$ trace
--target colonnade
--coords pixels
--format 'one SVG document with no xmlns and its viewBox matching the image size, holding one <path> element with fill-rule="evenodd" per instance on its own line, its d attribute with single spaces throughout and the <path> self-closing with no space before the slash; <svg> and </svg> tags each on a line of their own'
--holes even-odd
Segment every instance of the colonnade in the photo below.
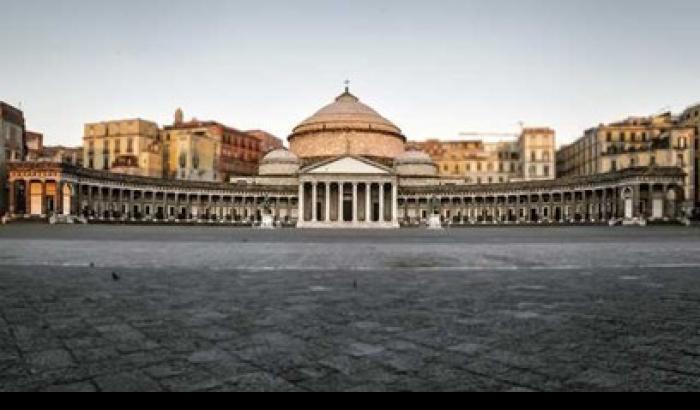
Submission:
<svg viewBox="0 0 700 410">
<path fill-rule="evenodd" d="M 482 194 L 466 193 L 414 194 L 400 195 L 399 200 L 399 217 L 402 225 L 417 225 L 425 222 L 431 212 L 439 213 L 443 222 L 456 225 L 461 224 L 497 223 L 510 224 L 579 223 L 606 223 L 612 220 L 638 220 L 662 221 L 675 220 L 682 216 L 683 187 L 676 184 L 654 183 L 645 183 L 601 188 L 564 190 L 531 193 L 525 192 Z M 430 203 L 437 197 L 440 206 L 435 207 Z"/>
<path fill-rule="evenodd" d="M 333 227 L 350 225 L 358 227 L 391 227 L 398 226 L 398 185 L 396 181 L 366 181 L 358 180 L 350 181 L 312 180 L 301 182 L 299 186 L 299 227 Z"/>
</svg>

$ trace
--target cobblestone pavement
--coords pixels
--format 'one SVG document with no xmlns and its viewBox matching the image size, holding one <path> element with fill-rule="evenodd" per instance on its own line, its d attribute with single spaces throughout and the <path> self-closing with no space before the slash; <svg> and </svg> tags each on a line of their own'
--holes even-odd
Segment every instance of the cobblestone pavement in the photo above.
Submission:
<svg viewBox="0 0 700 410">
<path fill-rule="evenodd" d="M 499 391 L 618 390 L 700 391 L 700 230 L 683 228 L 614 229 L 602 228 L 514 228 L 453 230 L 439 233 L 407 230 L 387 232 L 285 231 L 143 227 L 52 227 L 40 225 L 0 226 L 0 391 L 314 391 L 495 390 Z"/>
</svg>

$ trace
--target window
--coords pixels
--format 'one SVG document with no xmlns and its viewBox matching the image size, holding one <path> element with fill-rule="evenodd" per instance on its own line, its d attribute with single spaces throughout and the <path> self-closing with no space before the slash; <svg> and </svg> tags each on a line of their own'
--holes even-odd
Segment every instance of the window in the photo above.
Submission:
<svg viewBox="0 0 700 410">
<path fill-rule="evenodd" d="M 531 154 L 531 162 L 536 162 L 537 160 L 537 156 L 535 151 L 532 151 Z"/>
<path fill-rule="evenodd" d="M 616 160 L 612 160 L 611 163 L 611 171 L 613 172 L 617 171 L 617 162 Z"/>
<path fill-rule="evenodd" d="M 545 177 L 549 177 L 550 175 L 550 168 L 549 166 L 545 166 L 544 169 L 543 173 Z"/>
<path fill-rule="evenodd" d="M 685 163 L 684 156 L 683 154 L 678 154 L 677 158 L 678 160 L 678 166 L 683 167 L 685 167 Z"/>
<path fill-rule="evenodd" d="M 651 156 L 650 159 L 650 166 L 655 166 L 656 164 L 656 158 L 655 156 Z"/>
<path fill-rule="evenodd" d="M 115 142 L 114 147 L 116 155 L 121 153 L 121 140 L 117 139 Z"/>
<path fill-rule="evenodd" d="M 537 172 L 536 173 L 536 168 L 535 166 L 531 166 L 529 169 L 529 172 L 530 176 L 536 176 Z"/>
</svg>

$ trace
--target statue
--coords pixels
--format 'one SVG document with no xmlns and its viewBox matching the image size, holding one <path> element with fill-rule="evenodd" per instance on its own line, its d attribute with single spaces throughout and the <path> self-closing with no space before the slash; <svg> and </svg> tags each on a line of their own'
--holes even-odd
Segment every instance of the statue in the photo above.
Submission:
<svg viewBox="0 0 700 410">
<path fill-rule="evenodd" d="M 269 196 L 265 195 L 262 202 L 262 206 L 263 210 L 262 215 L 262 220 L 260 226 L 261 229 L 275 229 L 275 223 L 273 215 L 271 211 L 271 201 Z"/>
<path fill-rule="evenodd" d="M 434 196 L 429 200 L 430 208 L 430 213 L 428 221 L 428 229 L 435 230 L 439 230 L 443 229 L 441 217 L 440 213 L 441 207 L 441 200 Z"/>
<path fill-rule="evenodd" d="M 265 214 L 269 214 L 271 210 L 271 201 L 269 196 L 267 195 L 265 195 L 262 202 L 262 206 Z"/>
<path fill-rule="evenodd" d="M 430 205 L 431 213 L 432 215 L 439 214 L 439 212 L 441 208 L 441 201 L 435 196 L 433 196 L 430 200 Z"/>
</svg>

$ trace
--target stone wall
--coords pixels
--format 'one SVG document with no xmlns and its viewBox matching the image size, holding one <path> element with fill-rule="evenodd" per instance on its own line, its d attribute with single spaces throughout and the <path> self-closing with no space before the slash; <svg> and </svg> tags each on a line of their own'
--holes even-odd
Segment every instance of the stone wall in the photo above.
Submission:
<svg viewBox="0 0 700 410">
<path fill-rule="evenodd" d="M 290 139 L 290 150 L 300 158 L 341 156 L 346 154 L 364 156 L 395 158 L 404 152 L 404 141 L 395 135 L 366 131 L 329 131 L 303 135 L 297 135 Z"/>
</svg>

